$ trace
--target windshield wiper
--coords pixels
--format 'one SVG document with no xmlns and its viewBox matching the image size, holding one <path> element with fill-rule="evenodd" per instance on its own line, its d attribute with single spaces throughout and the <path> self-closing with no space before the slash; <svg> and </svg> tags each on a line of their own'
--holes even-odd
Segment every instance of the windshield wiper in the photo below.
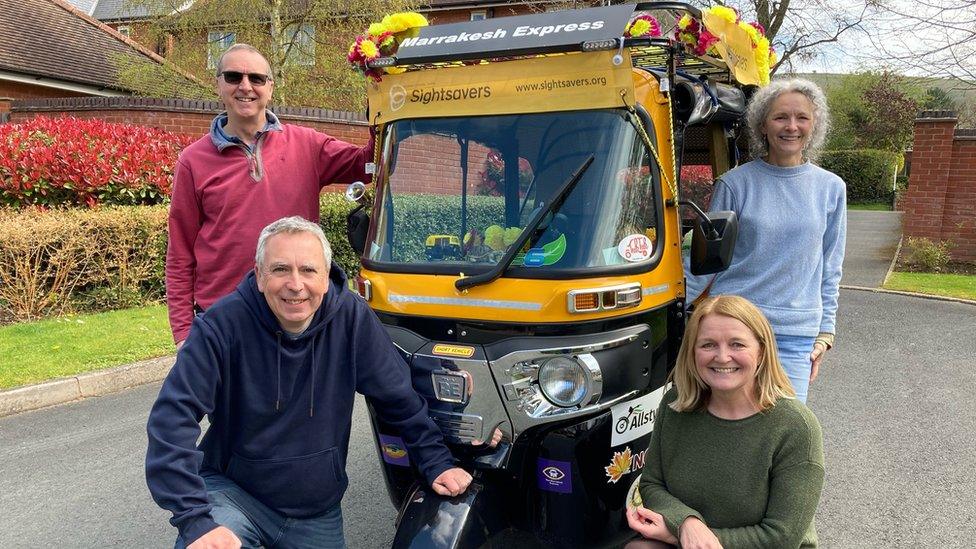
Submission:
<svg viewBox="0 0 976 549">
<path fill-rule="evenodd" d="M 456 289 L 461 290 L 491 282 L 499 277 L 510 265 L 518 253 L 529 239 L 535 236 L 535 232 L 549 213 L 554 214 L 563 204 L 592 163 L 595 157 L 591 153 L 571 177 L 562 185 L 549 203 L 542 203 L 538 206 L 535 214 L 516 240 L 494 268 L 486 273 L 458 279 L 455 283 Z"/>
</svg>

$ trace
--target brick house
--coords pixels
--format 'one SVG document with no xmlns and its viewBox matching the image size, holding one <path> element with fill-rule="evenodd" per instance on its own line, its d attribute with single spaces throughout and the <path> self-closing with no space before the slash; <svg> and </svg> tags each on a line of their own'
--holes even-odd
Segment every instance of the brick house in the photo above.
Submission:
<svg viewBox="0 0 976 549">
<path fill-rule="evenodd" d="M 130 96 L 132 92 L 119 82 L 119 60 L 162 65 L 167 63 L 163 58 L 148 50 L 62 0 L 0 0 L 0 121 L 8 116 L 11 101 L 19 99 L 96 96 Z"/>
<path fill-rule="evenodd" d="M 616 3 L 609 0 L 430 0 L 421 4 L 417 11 L 427 16 L 432 25 L 526 14 L 535 12 L 574 7 L 586 7 Z M 150 20 L 156 15 L 175 15 L 180 11 L 191 10 L 195 4 L 207 0 L 187 0 L 176 10 L 163 14 L 153 14 L 144 6 L 132 6 L 129 0 L 66 0 L 82 11 L 126 36 L 138 41 L 159 55 L 166 56 L 176 45 L 172 36 L 162 39 L 149 37 L 146 31 Z M 208 65 L 212 65 L 214 56 L 234 42 L 232 29 L 207 29 L 206 41 L 208 49 Z M 304 41 L 310 44 L 316 41 L 316 34 L 322 30 L 303 25 L 297 32 L 305 35 Z M 203 35 L 199 44 L 203 45 Z"/>
</svg>

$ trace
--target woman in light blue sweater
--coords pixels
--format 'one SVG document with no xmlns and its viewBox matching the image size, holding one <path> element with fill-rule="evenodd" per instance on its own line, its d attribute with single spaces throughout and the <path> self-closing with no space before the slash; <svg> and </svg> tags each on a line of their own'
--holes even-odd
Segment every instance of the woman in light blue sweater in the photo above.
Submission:
<svg viewBox="0 0 976 549">
<path fill-rule="evenodd" d="M 846 235 L 846 185 L 838 176 L 813 164 L 822 148 L 829 125 L 828 107 L 823 93 L 813 82 L 798 80 L 777 80 L 754 94 L 746 115 L 753 160 L 724 174 L 715 183 L 710 210 L 735 210 L 739 220 L 739 234 L 730 268 L 716 275 L 687 276 L 687 299 L 690 304 L 711 282 L 710 295 L 727 294 L 741 295 L 756 304 L 768 318 L 774 330 L 780 359 L 790 378 L 799 399 L 805 402 L 809 385 L 816 377 L 825 352 L 832 347 Z"/>
</svg>

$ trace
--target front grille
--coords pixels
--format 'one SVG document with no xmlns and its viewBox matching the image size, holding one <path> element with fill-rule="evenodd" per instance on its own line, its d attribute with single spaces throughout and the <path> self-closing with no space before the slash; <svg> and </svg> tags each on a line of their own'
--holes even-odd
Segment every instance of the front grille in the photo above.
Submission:
<svg viewBox="0 0 976 549">
<path fill-rule="evenodd" d="M 482 436 L 483 422 L 482 416 L 470 414 L 463 414 L 459 413 L 430 410 L 430 416 L 441 430 L 443 435 L 448 442 L 456 442 L 470 444 Z"/>
</svg>

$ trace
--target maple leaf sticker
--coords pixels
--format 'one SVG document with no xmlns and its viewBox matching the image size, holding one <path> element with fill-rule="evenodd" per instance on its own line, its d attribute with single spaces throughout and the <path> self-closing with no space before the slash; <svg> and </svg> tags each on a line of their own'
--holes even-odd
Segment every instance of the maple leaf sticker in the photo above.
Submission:
<svg viewBox="0 0 976 549">
<path fill-rule="evenodd" d="M 615 452 L 610 465 L 605 467 L 606 474 L 609 478 L 609 483 L 616 483 L 625 474 L 629 473 L 632 465 L 632 461 L 633 457 L 630 448 L 626 447 L 623 452 Z"/>
</svg>

